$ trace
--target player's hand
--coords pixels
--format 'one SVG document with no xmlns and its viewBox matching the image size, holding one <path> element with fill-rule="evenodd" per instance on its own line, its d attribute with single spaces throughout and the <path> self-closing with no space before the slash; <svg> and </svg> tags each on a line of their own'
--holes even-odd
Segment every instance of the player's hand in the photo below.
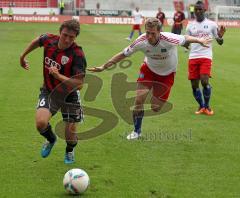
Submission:
<svg viewBox="0 0 240 198">
<path fill-rule="evenodd" d="M 26 59 L 22 56 L 20 56 L 20 63 L 21 67 L 22 67 L 27 70 L 29 70 L 29 65 L 27 60 L 24 60 Z"/>
<path fill-rule="evenodd" d="M 204 47 L 209 47 L 209 45 L 212 41 L 214 39 L 210 38 L 200 38 L 200 44 Z"/>
<path fill-rule="evenodd" d="M 222 38 L 224 34 L 226 31 L 226 30 L 225 26 L 220 26 L 220 29 L 218 29 L 218 34 L 219 38 Z"/>
<path fill-rule="evenodd" d="M 54 78 L 58 79 L 59 75 L 60 75 L 59 71 L 57 67 L 50 67 L 48 68 L 49 72 L 49 75 L 50 73 L 53 77 L 54 75 Z"/>
<path fill-rule="evenodd" d="M 101 66 L 97 67 L 89 68 L 86 70 L 93 72 L 101 72 L 105 70 L 105 67 L 104 66 Z"/>
<path fill-rule="evenodd" d="M 184 42 L 186 43 L 182 46 L 186 48 L 185 49 L 189 50 L 190 43 L 186 42 Z"/>
</svg>

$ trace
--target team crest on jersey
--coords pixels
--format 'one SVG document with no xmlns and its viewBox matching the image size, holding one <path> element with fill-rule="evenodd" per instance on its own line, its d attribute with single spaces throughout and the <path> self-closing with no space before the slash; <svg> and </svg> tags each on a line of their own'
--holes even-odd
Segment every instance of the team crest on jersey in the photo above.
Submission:
<svg viewBox="0 0 240 198">
<path fill-rule="evenodd" d="M 69 59 L 68 57 L 64 56 L 62 56 L 61 60 L 61 64 L 64 65 L 68 63 Z"/>
<path fill-rule="evenodd" d="M 161 49 L 161 52 L 167 52 L 167 49 Z"/>
<path fill-rule="evenodd" d="M 140 73 L 139 76 L 139 78 L 144 78 L 144 74 L 142 73 Z"/>
</svg>

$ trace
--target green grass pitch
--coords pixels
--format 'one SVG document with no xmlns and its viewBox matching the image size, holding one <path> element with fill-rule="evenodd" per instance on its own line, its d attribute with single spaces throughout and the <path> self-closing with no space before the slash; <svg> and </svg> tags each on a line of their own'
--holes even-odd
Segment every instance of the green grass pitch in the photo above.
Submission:
<svg viewBox="0 0 240 198">
<path fill-rule="evenodd" d="M 85 101 L 83 96 L 88 86 L 85 86 L 82 92 L 82 98 L 85 106 L 110 111 L 119 119 L 117 126 L 107 133 L 92 139 L 80 141 L 76 149 L 76 163 L 70 166 L 63 163 L 65 144 L 63 140 L 59 139 L 50 156 L 43 160 L 40 155 L 40 149 L 44 140 L 36 131 L 34 122 L 35 110 L 40 87 L 42 82 L 42 49 L 35 50 L 28 58 L 30 65 L 30 71 L 25 71 L 19 65 L 19 55 L 29 42 L 36 37 L 45 32 L 58 33 L 59 24 L 15 23 L 0 23 L 0 57 L 0 113 L 1 132 L 0 139 L 0 187 L 1 191 L 0 197 L 7 198 L 70 197 L 65 192 L 62 185 L 63 176 L 66 171 L 72 168 L 78 167 L 86 170 L 90 177 L 91 185 L 83 197 L 103 198 L 147 198 L 151 197 L 168 198 L 213 198 L 240 197 L 240 150 L 239 146 L 240 138 L 240 102 L 240 89 L 239 48 L 240 44 L 239 29 L 228 29 L 225 36 L 225 42 L 223 46 L 218 46 L 214 42 L 214 53 L 213 76 L 211 80 L 213 91 L 211 106 L 215 111 L 215 115 L 211 117 L 194 115 L 197 105 L 192 96 L 190 84 L 187 78 L 187 64 L 188 54 L 184 53 L 184 49 L 179 47 L 179 67 L 169 101 L 173 104 L 173 108 L 170 112 L 157 116 L 144 118 L 143 126 L 144 140 L 130 142 L 125 139 L 124 135 L 132 130 L 132 126 L 126 123 L 118 114 L 113 105 L 110 92 L 113 74 L 121 72 L 126 74 L 129 82 L 135 82 L 143 56 L 140 52 L 131 58 L 132 66 L 125 69 L 118 67 L 113 70 L 95 74 L 104 81 L 101 90 L 94 101 Z M 76 41 L 84 48 L 89 66 L 99 66 L 130 43 L 123 39 L 128 36 L 131 26 L 97 25 L 82 25 L 80 35 Z M 93 128 L 102 121 L 92 116 L 86 116 L 84 124 L 79 127 L 83 130 Z M 51 122 L 53 126 L 60 120 L 59 114 Z M 134 92 L 130 92 L 128 96 L 134 96 Z"/>
</svg>

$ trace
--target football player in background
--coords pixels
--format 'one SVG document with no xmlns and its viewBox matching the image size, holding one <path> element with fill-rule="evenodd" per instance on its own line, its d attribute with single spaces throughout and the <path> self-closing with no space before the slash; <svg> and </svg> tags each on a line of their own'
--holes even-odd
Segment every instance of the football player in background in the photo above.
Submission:
<svg viewBox="0 0 240 198">
<path fill-rule="evenodd" d="M 135 11 L 133 13 L 134 20 L 134 24 L 132 26 L 132 30 L 129 36 L 130 37 L 125 38 L 130 41 L 132 38 L 134 34 L 135 30 L 138 30 L 139 34 L 139 37 L 142 33 L 141 30 L 141 26 L 143 17 L 140 11 L 139 12 L 139 7 L 136 7 Z"/>
<path fill-rule="evenodd" d="M 185 14 L 182 12 L 181 7 L 182 6 L 178 5 L 176 7 L 176 12 L 174 14 L 173 20 L 174 22 L 172 27 L 172 31 L 171 32 L 175 34 L 179 34 L 180 35 L 183 28 L 183 23 L 185 19 Z"/>
<path fill-rule="evenodd" d="M 158 10 L 158 14 L 157 12 L 156 18 L 159 19 L 159 20 L 162 24 L 161 30 L 162 32 L 162 28 L 164 24 L 165 19 L 165 15 L 163 11 L 162 13 L 162 10 L 159 6 Z"/>
<path fill-rule="evenodd" d="M 200 114 L 213 115 L 214 111 L 211 109 L 209 104 L 211 96 L 211 86 L 209 83 L 209 78 L 211 77 L 212 57 L 212 44 L 210 44 L 209 48 L 202 47 L 202 46 L 196 43 L 192 43 L 190 47 L 189 59 L 188 66 L 188 78 L 191 82 L 192 89 L 193 95 L 199 106 L 199 107 L 195 114 Z M 200 38 L 204 38 L 206 37 L 211 38 L 215 38 L 218 44 L 221 45 L 223 44 L 223 36 L 226 30 L 224 26 L 218 27 L 216 23 L 210 20 L 205 17 L 205 7 L 203 1 L 197 1 L 194 11 L 195 13 L 195 20 L 187 25 L 186 34 L 189 35 Z M 201 92 L 199 87 L 200 81 L 203 88 Z"/>
</svg>

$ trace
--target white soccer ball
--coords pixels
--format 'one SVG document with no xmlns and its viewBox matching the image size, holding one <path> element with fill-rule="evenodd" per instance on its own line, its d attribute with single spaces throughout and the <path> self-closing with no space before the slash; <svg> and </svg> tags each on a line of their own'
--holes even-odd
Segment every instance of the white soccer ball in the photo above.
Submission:
<svg viewBox="0 0 240 198">
<path fill-rule="evenodd" d="M 64 176 L 63 183 L 64 187 L 68 193 L 73 194 L 79 194 L 84 193 L 87 189 L 90 183 L 90 180 L 88 175 L 84 170 L 80 169 L 70 169 Z"/>
</svg>

